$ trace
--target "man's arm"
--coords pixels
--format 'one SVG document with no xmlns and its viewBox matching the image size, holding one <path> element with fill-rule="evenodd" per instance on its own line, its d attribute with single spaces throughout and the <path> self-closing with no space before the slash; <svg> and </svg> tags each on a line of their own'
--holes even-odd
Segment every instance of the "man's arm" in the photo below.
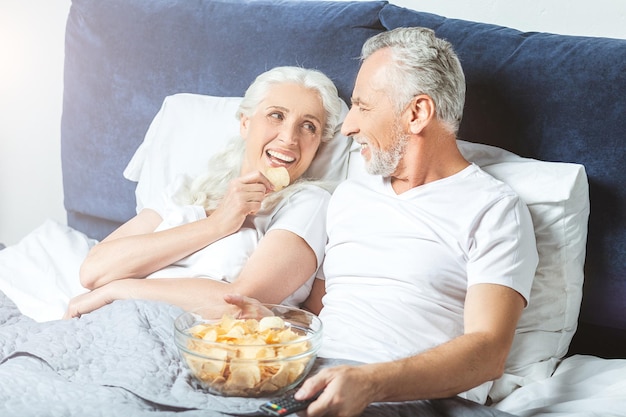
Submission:
<svg viewBox="0 0 626 417">
<path fill-rule="evenodd" d="M 302 307 L 307 310 L 317 315 L 319 315 L 323 306 L 322 298 L 325 294 L 325 280 L 318 278 L 316 278 L 313 283 L 312 288 L 306 300 L 302 303 Z"/>
<path fill-rule="evenodd" d="M 507 287 L 493 284 L 478 284 L 469 288 L 466 297 L 464 319 L 465 331 L 463 335 L 430 350 L 396 361 L 355 366 L 344 366 L 325 369 L 307 380 L 297 394 L 297 398 L 304 399 L 323 389 L 324 393 L 307 409 L 309 417 L 336 415 L 352 416 L 360 414 L 369 403 L 383 401 L 400 401 L 441 398 L 453 396 L 501 376 L 513 339 L 516 326 L 525 304 L 525 299 L 517 292 Z"/>
</svg>

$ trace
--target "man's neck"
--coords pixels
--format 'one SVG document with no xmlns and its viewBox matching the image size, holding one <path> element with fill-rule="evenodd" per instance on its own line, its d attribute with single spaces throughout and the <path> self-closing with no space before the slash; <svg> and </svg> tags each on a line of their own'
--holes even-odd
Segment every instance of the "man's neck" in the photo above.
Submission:
<svg viewBox="0 0 626 417">
<path fill-rule="evenodd" d="M 401 160 L 396 171 L 391 177 L 391 185 L 396 193 L 400 194 L 416 187 L 451 176 L 465 169 L 470 164 L 464 158 L 458 149 L 455 137 L 451 136 L 426 139 L 420 138 L 409 143 L 405 155 Z"/>
</svg>

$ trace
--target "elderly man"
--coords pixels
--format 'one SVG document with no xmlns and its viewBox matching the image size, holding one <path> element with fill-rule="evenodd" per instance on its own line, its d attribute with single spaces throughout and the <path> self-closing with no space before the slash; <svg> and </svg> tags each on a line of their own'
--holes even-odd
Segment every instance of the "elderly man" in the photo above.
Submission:
<svg viewBox="0 0 626 417">
<path fill-rule="evenodd" d="M 363 47 L 362 64 L 354 86 L 351 109 L 343 124 L 343 132 L 360 144 L 368 175 L 341 183 L 330 200 L 327 224 L 328 241 L 321 279 L 317 279 L 306 306 L 319 313 L 324 325 L 324 343 L 320 356 L 356 360 L 366 364 L 326 368 L 308 379 L 296 394 L 297 399 L 307 399 L 323 389 L 322 395 L 308 406 L 307 416 L 358 415 L 372 402 L 443 398 L 460 394 L 479 402 L 485 402 L 491 381 L 502 375 L 517 323 L 528 300 L 537 261 L 537 254 L 531 219 L 526 206 L 512 190 L 463 158 L 455 142 L 464 104 L 465 84 L 462 68 L 450 44 L 424 28 L 401 28 L 374 36 Z"/>
</svg>

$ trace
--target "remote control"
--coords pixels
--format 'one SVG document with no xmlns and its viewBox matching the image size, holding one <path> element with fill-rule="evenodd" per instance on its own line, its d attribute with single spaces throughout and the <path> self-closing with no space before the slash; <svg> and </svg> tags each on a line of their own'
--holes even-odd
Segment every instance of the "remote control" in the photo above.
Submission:
<svg viewBox="0 0 626 417">
<path fill-rule="evenodd" d="M 296 400 L 293 396 L 295 392 L 268 401 L 260 406 L 259 409 L 263 414 L 271 416 L 284 416 L 304 409 L 312 402 L 320 396 L 321 392 L 306 400 Z"/>
</svg>

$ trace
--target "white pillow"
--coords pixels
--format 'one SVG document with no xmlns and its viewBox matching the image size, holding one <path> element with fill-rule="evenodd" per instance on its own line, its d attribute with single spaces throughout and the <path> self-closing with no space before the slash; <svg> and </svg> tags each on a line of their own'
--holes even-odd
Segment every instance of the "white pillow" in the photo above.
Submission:
<svg viewBox="0 0 626 417">
<path fill-rule="evenodd" d="M 565 355 L 576 330 L 582 297 L 587 235 L 587 226 L 590 208 L 587 177 L 584 166 L 572 163 L 546 162 L 522 157 L 495 147 L 459 141 L 459 147 L 466 158 L 478 164 L 487 172 L 511 186 L 528 205 L 533 221 L 539 257 L 539 261 L 532 288 L 529 305 L 520 318 L 512 348 L 506 364 L 505 375 L 494 383 L 489 396 L 495 402 L 501 400 L 519 386 L 551 376 L 557 364 Z"/>
<path fill-rule="evenodd" d="M 143 141 L 128 164 L 124 172 L 125 178 L 138 183 L 136 189 L 137 213 L 145 206 L 159 206 L 163 191 L 178 175 L 185 174 L 194 177 L 207 171 L 207 160 L 219 150 L 234 136 L 239 135 L 239 122 L 235 115 L 242 97 L 217 97 L 195 94 L 181 93 L 166 97 L 161 108 L 153 120 Z M 339 133 L 339 125 L 335 136 L 329 142 L 322 144 L 315 159 L 305 174 L 306 176 L 337 182 L 346 178 L 347 172 L 347 158 L 351 141 Z M 348 110 L 346 104 L 342 102 L 342 120 Z"/>
<path fill-rule="evenodd" d="M 462 141 L 458 141 L 459 148 L 466 159 L 475 163 L 488 173 L 512 187 L 528 206 L 533 220 L 539 257 L 539 261 L 532 288 L 529 305 L 522 314 L 510 354 L 507 361 L 504 376 L 495 382 L 489 394 L 494 403 L 499 401 L 518 387 L 550 376 L 561 358 L 567 353 L 569 345 L 576 330 L 582 296 L 583 270 L 586 251 L 587 227 L 589 212 L 588 184 L 584 167 L 578 164 L 540 161 L 521 157 L 505 150 L 492 146 Z M 365 175 L 359 144 L 355 143 L 351 149 L 348 168 L 348 177 Z"/>
</svg>

